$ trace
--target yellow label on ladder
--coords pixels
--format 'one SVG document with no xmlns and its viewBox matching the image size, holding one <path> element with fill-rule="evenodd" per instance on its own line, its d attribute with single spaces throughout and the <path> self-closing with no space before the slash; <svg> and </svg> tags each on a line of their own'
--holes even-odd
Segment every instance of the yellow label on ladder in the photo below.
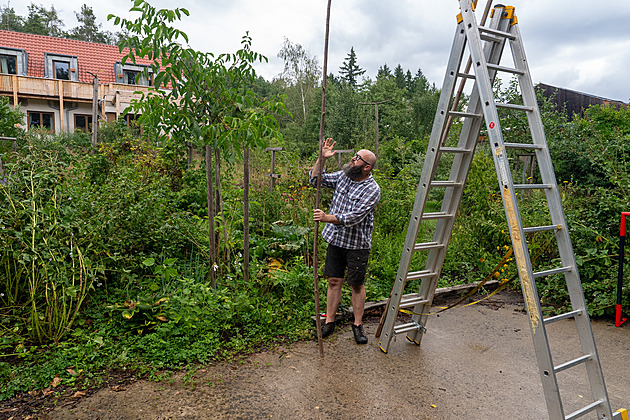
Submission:
<svg viewBox="0 0 630 420">
<path fill-rule="evenodd" d="M 512 238 L 517 267 L 521 280 L 524 298 L 527 302 L 527 306 L 533 335 L 539 325 L 540 319 L 537 311 L 531 310 L 537 306 L 533 285 L 532 283 L 533 279 L 529 276 L 525 261 L 525 254 L 522 243 L 517 218 L 511 193 L 506 185 L 504 188 L 504 200 Z"/>
</svg>

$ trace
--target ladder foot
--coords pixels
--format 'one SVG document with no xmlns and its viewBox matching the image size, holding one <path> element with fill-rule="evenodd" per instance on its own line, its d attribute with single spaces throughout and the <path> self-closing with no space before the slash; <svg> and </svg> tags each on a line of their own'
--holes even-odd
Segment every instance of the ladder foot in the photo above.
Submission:
<svg viewBox="0 0 630 420">
<path fill-rule="evenodd" d="M 409 336 L 406 336 L 406 339 L 410 342 L 415 344 L 419 346 L 420 344 L 420 342 L 416 340 L 411 339 Z"/>
<path fill-rule="evenodd" d="M 627 410 L 622 408 L 623 409 L 616 410 L 618 411 L 613 414 L 613 419 L 618 420 L 616 419 L 623 420 L 629 420 L 628 414 Z"/>
</svg>

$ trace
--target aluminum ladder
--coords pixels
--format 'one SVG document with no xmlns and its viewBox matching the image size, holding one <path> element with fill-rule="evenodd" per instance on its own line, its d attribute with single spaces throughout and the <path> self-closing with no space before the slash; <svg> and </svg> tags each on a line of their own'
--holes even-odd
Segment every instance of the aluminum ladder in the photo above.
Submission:
<svg viewBox="0 0 630 420">
<path fill-rule="evenodd" d="M 498 5 L 493 8 L 489 24 L 484 26 L 478 24 L 475 15 L 476 0 L 458 0 L 461 10 L 422 172 L 394 285 L 378 332 L 380 349 L 387 353 L 392 338 L 404 332 L 409 341 L 420 344 L 444 261 L 483 121 L 493 157 L 509 228 L 548 411 L 550 419 L 575 419 L 596 411 L 599 420 L 613 418 L 566 222 L 522 41 L 513 7 Z M 579 365 L 585 365 L 593 399 L 587 406 L 565 416 L 556 374 Z M 581 347 L 581 357 L 554 366 L 545 325 L 568 318 L 574 318 Z M 544 319 L 534 279 L 563 273 L 572 307 L 570 312 Z M 548 232 L 555 237 L 561 262 L 559 267 L 538 272 L 533 271 L 526 236 L 535 232 Z M 523 227 L 516 194 L 529 191 L 544 190 L 551 223 L 546 226 Z M 507 149 L 525 150 L 535 155 L 541 184 L 514 184 Z M 531 142 L 505 142 L 498 112 L 499 108 L 526 113 Z M 522 104 L 499 103 L 494 99 L 493 84 L 497 73 L 517 76 Z M 454 98 L 456 84 L 469 79 L 474 81 L 466 112 L 459 111 L 456 107 L 461 89 Z M 456 147 L 446 145 L 453 118 L 462 121 L 461 130 Z M 448 179 L 437 179 L 436 172 L 441 159 L 452 163 Z M 414 254 L 422 251 L 426 259 L 424 270 L 410 271 Z M 430 193 L 432 198 L 442 196 L 440 212 L 424 212 Z M 402 297 L 406 283 L 413 279 L 421 281 L 418 293 Z M 505 46 L 510 46 L 514 67 L 505 67 L 499 64 Z M 404 308 L 413 308 L 411 321 L 396 325 L 397 313 Z M 462 69 L 462 58 L 467 48 L 474 73 Z M 432 240 L 418 243 L 419 234 L 426 236 L 427 226 L 434 226 Z M 622 417 L 618 411 L 614 418 Z"/>
</svg>

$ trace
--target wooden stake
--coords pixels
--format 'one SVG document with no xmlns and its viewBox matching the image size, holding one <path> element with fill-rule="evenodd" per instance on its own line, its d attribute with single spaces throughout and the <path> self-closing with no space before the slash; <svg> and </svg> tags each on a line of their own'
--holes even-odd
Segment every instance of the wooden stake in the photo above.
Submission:
<svg viewBox="0 0 630 420">
<path fill-rule="evenodd" d="M 321 358 L 324 356 L 323 345 L 321 334 L 320 304 L 319 299 L 318 262 L 318 251 L 319 221 L 315 221 L 314 241 L 313 262 L 314 294 L 315 298 L 316 324 L 318 343 Z M 323 69 L 322 92 L 322 104 L 320 121 L 319 140 L 319 149 L 318 158 L 321 162 L 322 155 L 323 139 L 325 116 L 326 94 L 327 70 L 329 32 L 331 0 L 328 0 L 327 10 Z M 321 175 L 323 165 L 319 165 L 317 176 L 316 208 L 320 208 L 321 194 Z"/>
<path fill-rule="evenodd" d="M 243 220 L 244 226 L 243 230 L 244 236 L 243 273 L 243 279 L 246 284 L 249 280 L 249 259 L 250 255 L 249 250 L 250 243 L 249 228 L 249 197 L 250 169 L 250 148 L 246 146 L 244 153 L 244 179 L 243 202 Z"/>
</svg>

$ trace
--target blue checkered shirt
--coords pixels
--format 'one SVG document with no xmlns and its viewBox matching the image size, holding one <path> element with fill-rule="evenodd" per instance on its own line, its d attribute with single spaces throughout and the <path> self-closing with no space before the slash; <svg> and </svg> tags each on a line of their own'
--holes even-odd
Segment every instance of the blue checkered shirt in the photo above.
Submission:
<svg viewBox="0 0 630 420">
<path fill-rule="evenodd" d="M 371 175 L 364 180 L 357 182 L 353 181 L 342 171 L 331 173 L 323 172 L 321 186 L 327 188 L 334 188 L 334 193 L 331 204 L 329 214 L 333 215 L 339 220 L 340 224 L 327 223 L 322 232 L 323 238 L 330 244 L 347 249 L 370 249 L 373 227 L 374 211 L 380 199 L 380 187 Z M 310 176 L 311 185 L 316 185 L 318 176 Z"/>
</svg>

